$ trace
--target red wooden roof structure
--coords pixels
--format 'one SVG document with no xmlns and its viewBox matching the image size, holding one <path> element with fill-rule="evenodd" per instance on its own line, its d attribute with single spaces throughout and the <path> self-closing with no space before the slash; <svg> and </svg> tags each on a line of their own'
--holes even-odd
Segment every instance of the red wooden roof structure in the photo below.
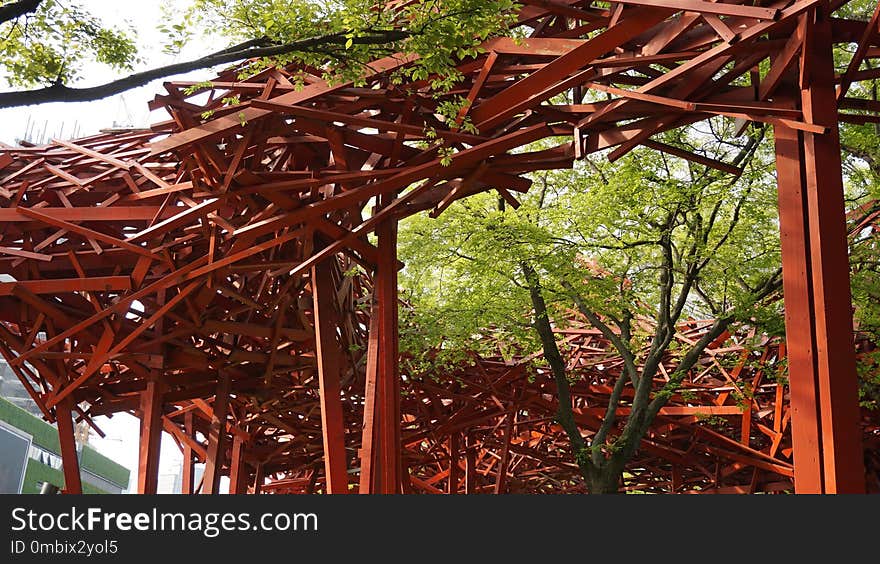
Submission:
<svg viewBox="0 0 880 564">
<path fill-rule="evenodd" d="M 878 7 L 862 21 L 834 15 L 847 1 L 714 2 L 702 0 L 525 0 L 517 18 L 525 39 L 489 39 L 479 56 L 460 61 L 462 80 L 447 96 L 468 99 L 457 120 L 442 120 L 427 81 L 397 83 L 393 74 L 414 60 L 402 55 L 372 62 L 363 85 L 326 83 L 319 68 L 270 68 L 241 81 L 238 68 L 222 72 L 210 85 L 170 82 L 150 107 L 167 109 L 172 119 L 146 130 L 119 131 L 36 147 L 4 148 L 0 154 L 0 351 L 60 433 L 68 492 L 80 489 L 71 422 L 126 410 L 142 417 L 138 492 L 156 491 L 160 431 L 173 434 L 185 453 L 185 491 L 193 491 L 192 463 L 207 462 L 201 492 L 216 493 L 221 473 L 229 473 L 233 491 L 261 490 L 264 477 L 275 476 L 273 491 L 581 491 L 552 415 L 553 393 L 546 376 L 526 362 L 479 359 L 460 374 L 400 375 L 397 341 L 396 221 L 421 210 L 440 213 L 455 200 L 492 189 L 511 204 L 531 185 L 525 172 L 571 166 L 575 158 L 604 149 L 613 160 L 642 145 L 736 175 L 738 167 L 652 140 L 654 134 L 718 116 L 773 125 L 776 143 L 787 328 L 788 387 L 770 377 L 781 355 L 778 342 L 745 349 L 736 334 L 709 352 L 690 377 L 688 391 L 666 407 L 630 469 L 627 487 L 649 491 L 773 491 L 795 487 L 798 492 L 858 492 L 866 489 L 852 332 L 838 122 L 878 122 L 878 102 L 860 98 L 857 84 L 880 75 L 861 63 L 878 55 Z M 585 374 L 573 400 L 585 429 L 595 420 L 614 360 L 603 340 L 586 326 L 565 337 L 571 363 Z M 834 70 L 831 49 L 851 45 L 847 68 Z M 551 149 L 527 150 L 530 142 L 551 139 Z M 701 330 L 698 324 L 681 328 L 681 339 Z M 350 276 L 355 263 L 369 275 Z M 459 127 L 467 119 L 477 132 Z"/>
</svg>

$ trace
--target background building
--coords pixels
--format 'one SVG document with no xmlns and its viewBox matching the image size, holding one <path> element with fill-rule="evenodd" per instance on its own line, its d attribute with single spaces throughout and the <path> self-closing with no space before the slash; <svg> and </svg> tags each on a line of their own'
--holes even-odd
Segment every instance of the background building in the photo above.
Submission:
<svg viewBox="0 0 880 564">
<path fill-rule="evenodd" d="M 39 418 L 42 418 L 42 414 L 38 407 L 7 363 L 2 359 L 0 359 L 0 397 L 7 399 L 9 402 Z"/>
<path fill-rule="evenodd" d="M 56 428 L 8 400 L 0 398 L 0 423 L 7 436 L 11 434 L 30 439 L 23 482 L 20 493 L 31 494 L 39 493 L 43 483 L 48 482 L 60 488 L 64 487 L 60 446 Z M 130 477 L 130 470 L 99 453 L 88 445 L 78 441 L 77 446 L 80 464 L 83 493 L 105 493 L 118 494 L 127 491 Z M 22 452 L 17 441 L 0 441 L 0 473 L 18 473 L 22 465 Z M 79 437 L 88 433 L 77 433 Z"/>
</svg>

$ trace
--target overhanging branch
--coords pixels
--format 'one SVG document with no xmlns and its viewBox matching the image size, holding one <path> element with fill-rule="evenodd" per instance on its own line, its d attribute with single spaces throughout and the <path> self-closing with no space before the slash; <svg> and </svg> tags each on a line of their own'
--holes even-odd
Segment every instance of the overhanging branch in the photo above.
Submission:
<svg viewBox="0 0 880 564">
<path fill-rule="evenodd" d="M 41 0 L 19 0 L 19 1 L 4 5 L 5 6 L 0 7 L 0 23 L 4 23 L 6 22 L 35 11 L 43 1 Z"/>
<path fill-rule="evenodd" d="M 223 64 L 254 58 L 278 56 L 295 52 L 316 52 L 325 47 L 343 45 L 349 40 L 343 32 L 327 35 L 279 45 L 268 45 L 254 46 L 254 40 L 193 60 L 164 66 L 130 75 L 126 77 L 97 86 L 82 88 L 72 88 L 60 83 L 37 89 L 0 93 L 0 108 L 16 107 L 53 102 L 80 102 L 97 100 L 141 86 L 157 79 Z M 363 45 L 385 45 L 408 38 L 410 33 L 402 30 L 375 31 L 365 35 L 352 38 L 352 44 Z"/>
</svg>

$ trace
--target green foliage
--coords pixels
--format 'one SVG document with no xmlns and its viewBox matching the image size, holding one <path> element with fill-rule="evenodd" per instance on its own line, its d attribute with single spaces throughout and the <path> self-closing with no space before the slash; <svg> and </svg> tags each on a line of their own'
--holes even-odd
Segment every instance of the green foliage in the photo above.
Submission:
<svg viewBox="0 0 880 564">
<path fill-rule="evenodd" d="M 745 410 L 750 404 L 753 397 L 753 392 L 748 388 L 749 384 L 745 383 L 741 389 L 741 392 L 735 390 L 731 393 L 731 397 L 738 408 Z"/>
<path fill-rule="evenodd" d="M 726 419 L 724 417 L 701 413 L 697 413 L 696 416 L 697 420 L 705 424 L 722 429 L 726 427 L 727 423 Z"/>
<path fill-rule="evenodd" d="M 535 186 L 521 197 L 521 208 L 501 207 L 496 193 L 479 194 L 451 205 L 438 219 L 416 216 L 401 223 L 400 256 L 407 265 L 400 275 L 405 298 L 413 305 L 418 329 L 429 342 L 472 348 L 502 349 L 505 354 L 536 352 L 540 347 L 531 329 L 531 304 L 521 265 L 530 264 L 538 271 L 554 324 L 562 325 L 573 304 L 565 285 L 574 287 L 587 306 L 607 320 L 621 320 L 625 315 L 655 318 L 660 298 L 658 280 L 664 233 L 671 237 L 676 273 L 675 289 L 680 290 L 689 266 L 704 263 L 693 290 L 688 291 L 686 313 L 701 318 L 723 313 L 754 319 L 758 312 L 768 319 L 779 320 L 778 308 L 756 308 L 752 298 L 756 287 L 779 267 L 778 233 L 776 225 L 775 188 L 767 149 L 762 143 L 739 179 L 642 149 L 613 164 L 594 159 L 578 163 L 574 170 L 549 171 L 535 175 Z M 689 130 L 665 141 L 698 145 L 725 159 L 742 150 L 746 140 L 736 145 L 723 144 L 706 131 Z M 651 336 L 636 325 L 631 339 L 634 351 Z M 726 127 L 720 120 L 713 127 Z"/>
<path fill-rule="evenodd" d="M 858 366 L 857 367 L 860 382 L 859 395 L 860 405 L 865 408 L 873 410 L 880 410 L 880 351 L 874 351 L 860 354 Z"/>
<path fill-rule="evenodd" d="M 35 11 L 0 25 L 0 65 L 5 71 L 5 77 L 10 86 L 25 87 L 71 82 L 79 78 L 85 64 L 93 60 L 105 64 L 117 70 L 130 70 L 137 61 L 137 49 L 130 30 L 117 29 L 104 26 L 101 20 L 75 1 L 44 0 Z"/>
<path fill-rule="evenodd" d="M 455 153 L 455 149 L 451 147 L 440 147 L 438 150 L 438 155 L 441 157 L 440 162 L 441 166 L 449 166 L 452 162 L 452 158 Z"/>
<path fill-rule="evenodd" d="M 591 452 L 589 448 L 581 448 L 574 453 L 575 460 L 579 467 L 584 467 L 590 464 Z"/>
<path fill-rule="evenodd" d="M 170 55 L 177 55 L 190 40 L 194 38 L 193 27 L 195 12 L 187 11 L 179 14 L 175 9 L 173 0 L 167 0 L 161 5 L 162 19 L 163 21 L 157 26 L 157 30 L 161 32 L 165 37 L 166 41 L 163 45 L 163 52 Z"/>
<path fill-rule="evenodd" d="M 690 390 L 682 390 L 680 393 L 682 400 L 689 403 L 693 403 L 697 401 L 700 397 L 694 391 Z"/>
<path fill-rule="evenodd" d="M 209 81 L 203 81 L 192 85 L 184 89 L 183 92 L 188 95 L 191 95 L 203 89 L 210 89 L 214 87 L 213 82 Z"/>
<path fill-rule="evenodd" d="M 869 123 L 860 125 L 846 124 L 841 125 L 841 138 L 847 206 L 855 222 L 877 210 L 880 197 L 880 146 L 877 142 L 880 131 L 880 124 Z M 852 235 L 850 245 L 851 285 L 854 310 L 854 318 L 858 338 L 880 344 L 880 254 L 878 246 L 878 235 L 875 228 L 870 227 Z M 875 351 L 867 351 L 857 355 L 860 386 L 860 400 L 863 407 L 875 409 L 880 405 L 880 355 Z M 878 80 L 857 84 L 851 86 L 851 92 L 874 100 L 878 99 Z"/>
<path fill-rule="evenodd" d="M 227 106 L 231 106 L 240 104 L 240 98 L 239 94 L 234 96 L 228 97 L 222 99 L 222 103 Z"/>
<path fill-rule="evenodd" d="M 436 91 L 449 91 L 461 78 L 454 65 L 462 58 L 477 55 L 482 41 L 495 34 L 505 34 L 516 13 L 512 0 L 421 0 L 390 8 L 375 0 L 343 0 L 335 2 L 300 0 L 194 0 L 187 2 L 168 0 L 163 6 L 163 21 L 157 28 L 164 35 L 163 50 L 168 54 L 179 54 L 187 44 L 213 36 L 241 45 L 266 46 L 300 43 L 301 49 L 257 61 L 248 67 L 243 77 L 277 64 L 298 63 L 319 70 L 328 82 L 352 81 L 360 85 L 371 70 L 371 63 L 381 57 L 416 55 L 414 62 L 396 72 L 394 82 L 427 81 Z M 97 61 L 119 71 L 129 71 L 139 62 L 133 30 L 107 26 L 80 1 L 43 0 L 35 11 L 2 24 L 0 31 L 0 64 L 10 85 L 16 87 L 73 83 L 80 78 L 86 62 Z M 473 131 L 473 124 L 466 120 L 458 126 L 465 131 Z"/>
<path fill-rule="evenodd" d="M 779 307 L 764 303 L 776 290 L 780 260 L 771 149 L 760 130 L 730 143 L 730 121 L 716 118 L 703 129 L 693 127 L 663 135 L 663 141 L 743 166 L 743 173 L 737 177 L 639 148 L 613 164 L 592 156 L 570 169 L 536 173 L 531 191 L 521 196 L 518 210 L 507 205 L 494 193 L 483 193 L 455 203 L 436 220 L 412 216 L 400 226 L 400 255 L 406 265 L 399 278 L 405 298 L 412 306 L 402 330 L 402 349 L 415 358 L 440 346 L 446 355 L 454 351 L 508 356 L 538 353 L 542 348 L 533 299 L 536 290 L 541 294 L 552 326 L 565 327 L 576 305 L 595 325 L 621 337 L 613 345 L 632 359 L 633 380 L 649 383 L 636 391 L 631 414 L 645 408 L 647 402 L 658 409 L 674 395 L 688 368 L 676 368 L 663 390 L 650 392 L 655 373 L 643 373 L 651 358 L 689 358 L 694 347 L 675 342 L 668 328 L 687 317 L 736 319 L 752 323 L 779 323 Z M 623 431 L 599 432 L 587 446 L 571 444 L 584 477 L 597 488 L 631 456 L 650 420 L 628 416 Z M 581 375 L 556 367 L 555 379 L 574 381 Z M 550 139 L 527 150 L 540 150 L 560 141 Z M 571 438 L 579 431 L 565 428 Z M 560 407 L 561 425 L 566 411 Z"/>
<path fill-rule="evenodd" d="M 447 91 L 461 78 L 453 67 L 459 59 L 478 54 L 480 43 L 494 34 L 503 33 L 514 16 L 514 3 L 509 0 L 422 0 L 389 9 L 374 0 L 344 0 L 336 2 L 273 0 L 195 0 L 190 8 L 176 15 L 176 23 L 164 26 L 169 38 L 168 49 L 177 50 L 195 37 L 185 30 L 198 28 L 238 42 L 261 38 L 270 44 L 285 44 L 321 37 L 339 37 L 339 41 L 327 42 L 267 60 L 251 69 L 256 72 L 271 64 L 297 62 L 326 70 L 325 78 L 332 82 L 347 80 L 359 81 L 369 69 L 369 63 L 380 57 L 401 53 L 419 55 L 415 63 L 399 71 L 394 78 L 395 82 L 430 80 L 433 89 Z M 400 33 L 399 39 L 377 44 L 368 39 L 392 30 Z"/>
</svg>

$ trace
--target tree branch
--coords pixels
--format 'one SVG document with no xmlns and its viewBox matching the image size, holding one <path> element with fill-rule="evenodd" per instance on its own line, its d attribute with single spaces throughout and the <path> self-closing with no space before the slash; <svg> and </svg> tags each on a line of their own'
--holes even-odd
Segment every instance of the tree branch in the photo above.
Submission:
<svg viewBox="0 0 880 564">
<path fill-rule="evenodd" d="M 600 466 L 603 456 L 602 447 L 606 440 L 606 438 L 616 419 L 616 412 L 624 388 L 628 379 L 625 372 L 618 377 L 609 399 L 609 403 L 600 428 L 594 436 L 592 440 L 591 449 L 591 457 L 594 465 Z"/>
<path fill-rule="evenodd" d="M 700 285 L 698 278 L 693 285 L 694 289 L 700 297 L 707 305 L 709 309 L 713 316 L 717 316 L 720 311 L 719 305 L 715 303 L 713 299 L 706 293 Z"/>
<path fill-rule="evenodd" d="M 0 24 L 17 18 L 23 15 L 34 12 L 42 2 L 42 0 L 19 0 L 19 1 L 4 5 L 5 6 L 0 7 Z"/>
<path fill-rule="evenodd" d="M 77 102 L 97 100 L 143 85 L 157 79 L 223 64 L 254 58 L 277 56 L 299 51 L 319 51 L 322 47 L 344 45 L 349 39 L 341 32 L 284 44 L 254 47 L 255 40 L 216 52 L 198 59 L 164 66 L 130 75 L 126 77 L 97 86 L 82 88 L 72 88 L 60 83 L 39 89 L 0 93 L 0 108 L 15 107 L 54 102 Z M 374 31 L 367 35 L 352 38 L 353 44 L 366 45 L 383 45 L 408 38 L 410 33 L 402 30 Z"/>
<path fill-rule="evenodd" d="M 526 263 L 521 263 L 521 269 L 527 282 L 534 311 L 535 321 L 533 325 L 540 338 L 544 352 L 544 357 L 551 369 L 557 386 L 558 403 L 557 420 L 567 434 L 576 459 L 579 465 L 583 464 L 582 452 L 585 444 L 575 421 L 571 401 L 570 388 L 566 372 L 565 364 L 556 342 L 543 296 L 539 278 L 534 268 Z"/>
<path fill-rule="evenodd" d="M 569 293 L 575 304 L 582 315 L 611 342 L 623 359 L 626 370 L 633 382 L 637 384 L 638 378 L 638 372 L 633 354 L 626 342 L 618 335 L 591 310 L 586 305 L 579 294 L 569 282 L 563 280 L 562 285 Z"/>
<path fill-rule="evenodd" d="M 644 434 L 655 418 L 660 409 L 668 402 L 672 394 L 671 388 L 677 387 L 693 366 L 700 358 L 705 348 L 713 341 L 720 336 L 733 320 L 732 316 L 717 319 L 713 325 L 703 336 L 688 352 L 670 377 L 665 389 L 654 397 L 648 405 L 637 408 L 634 403 L 631 414 L 618 441 L 622 447 L 620 454 L 626 460 L 632 457 L 639 445 Z M 647 382 L 644 387 L 648 387 Z"/>
<path fill-rule="evenodd" d="M 674 372 L 670 376 L 668 387 L 678 386 L 691 369 L 701 357 L 706 347 L 721 335 L 727 328 L 733 320 L 733 316 L 725 316 L 717 319 L 706 333 L 691 348 L 685 355 Z M 648 407 L 645 420 L 649 425 L 659 411 L 669 400 L 669 394 L 660 393 L 655 396 Z"/>
</svg>

